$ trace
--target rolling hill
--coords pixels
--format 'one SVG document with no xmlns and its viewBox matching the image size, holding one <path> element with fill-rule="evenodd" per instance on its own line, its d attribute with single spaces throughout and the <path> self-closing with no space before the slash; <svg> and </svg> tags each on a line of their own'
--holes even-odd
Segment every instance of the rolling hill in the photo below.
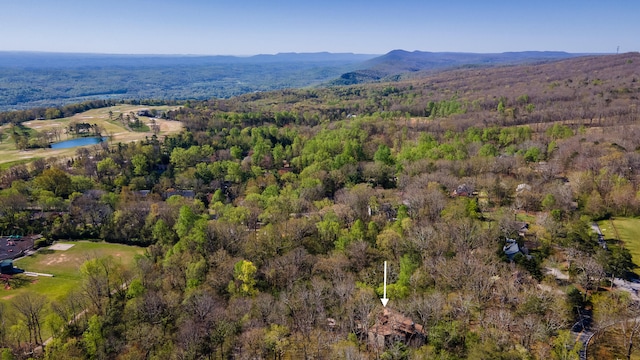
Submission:
<svg viewBox="0 0 640 360">
<path fill-rule="evenodd" d="M 463 67 L 473 67 L 547 62 L 581 56 L 586 54 L 572 54 L 564 52 L 541 52 L 535 51 L 499 53 L 491 54 L 448 52 L 428 52 L 416 51 L 410 52 L 403 50 L 394 50 L 382 56 L 368 60 L 362 63 L 359 69 L 341 75 L 339 79 L 332 81 L 333 85 L 348 85 L 358 83 L 377 81 L 390 81 L 409 76 L 415 77 L 417 73 L 423 76 L 425 72 L 439 71 Z"/>
</svg>

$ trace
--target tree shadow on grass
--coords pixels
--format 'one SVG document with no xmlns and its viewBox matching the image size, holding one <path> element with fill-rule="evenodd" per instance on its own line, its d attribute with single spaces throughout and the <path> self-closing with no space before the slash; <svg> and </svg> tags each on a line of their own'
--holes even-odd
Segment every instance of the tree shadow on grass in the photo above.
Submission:
<svg viewBox="0 0 640 360">
<path fill-rule="evenodd" d="M 32 283 L 33 282 L 33 278 L 31 278 L 25 275 L 13 275 L 6 283 L 5 281 L 5 286 L 8 282 L 9 287 L 12 289 L 17 289 L 23 287 Z"/>
</svg>

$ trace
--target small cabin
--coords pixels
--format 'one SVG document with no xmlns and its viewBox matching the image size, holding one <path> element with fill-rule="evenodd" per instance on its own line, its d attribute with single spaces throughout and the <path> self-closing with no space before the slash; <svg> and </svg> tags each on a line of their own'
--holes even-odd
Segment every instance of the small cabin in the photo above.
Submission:
<svg viewBox="0 0 640 360">
<path fill-rule="evenodd" d="M 474 195 L 473 188 L 470 186 L 466 184 L 460 184 L 451 194 L 452 197 L 469 197 Z"/>
</svg>

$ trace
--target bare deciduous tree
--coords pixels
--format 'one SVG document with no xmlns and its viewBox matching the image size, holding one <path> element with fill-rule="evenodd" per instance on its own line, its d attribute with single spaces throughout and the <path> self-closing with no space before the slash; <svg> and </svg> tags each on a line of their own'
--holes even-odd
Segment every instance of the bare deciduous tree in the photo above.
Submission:
<svg viewBox="0 0 640 360">
<path fill-rule="evenodd" d="M 29 292 L 26 292 L 15 297 L 12 303 L 14 307 L 23 319 L 29 331 L 29 340 L 30 344 L 42 344 L 43 342 L 41 332 L 41 320 L 42 314 L 47 303 L 47 299 L 41 295 Z"/>
</svg>

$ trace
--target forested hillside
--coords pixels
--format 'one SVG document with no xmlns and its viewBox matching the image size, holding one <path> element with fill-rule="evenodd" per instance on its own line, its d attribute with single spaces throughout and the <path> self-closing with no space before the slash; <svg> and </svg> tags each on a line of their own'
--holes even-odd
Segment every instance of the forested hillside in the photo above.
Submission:
<svg viewBox="0 0 640 360">
<path fill-rule="evenodd" d="M 585 54 L 573 54 L 562 52 L 540 52 L 534 51 L 499 53 L 487 53 L 433 52 L 394 50 L 387 54 L 365 61 L 354 71 L 343 74 L 330 83 L 344 85 L 382 81 L 392 81 L 404 78 L 412 78 L 423 77 L 427 73 L 466 67 L 484 67 L 500 65 L 511 65 L 540 63 L 587 55 Z"/>
<path fill-rule="evenodd" d="M 640 216 L 639 53 L 584 57 L 543 64 L 455 70 L 409 80 L 386 83 L 253 93 L 223 100 L 191 101 L 165 116 L 185 123 L 181 134 L 106 147 L 80 148 L 71 159 L 41 159 L 0 172 L 0 231 L 44 234 L 42 243 L 62 239 L 96 239 L 147 246 L 132 272 L 120 272 L 108 267 L 94 269 L 82 288 L 43 308 L 36 316 L 49 326 L 60 328 L 42 355 L 48 359 L 258 359 L 577 359 L 581 344 L 570 331 L 578 323 L 595 330 L 637 319 L 640 312 L 633 305 L 634 295 L 611 286 L 614 278 L 634 277 L 630 251 L 611 238 L 604 247 L 590 227 L 593 221 L 613 216 Z M 0 312 L 2 322 L 23 332 L 0 332 L 0 345 L 20 358 L 35 326 L 6 309 Z M 598 359 L 624 357 L 635 352 L 633 333 L 626 326 L 608 341 L 609 348 Z M 383 286 L 383 262 L 388 264 L 387 288 Z M 380 301 L 385 291 L 390 301 L 384 309 Z M 86 315 L 75 317 L 79 309 L 88 309 Z"/>
</svg>

